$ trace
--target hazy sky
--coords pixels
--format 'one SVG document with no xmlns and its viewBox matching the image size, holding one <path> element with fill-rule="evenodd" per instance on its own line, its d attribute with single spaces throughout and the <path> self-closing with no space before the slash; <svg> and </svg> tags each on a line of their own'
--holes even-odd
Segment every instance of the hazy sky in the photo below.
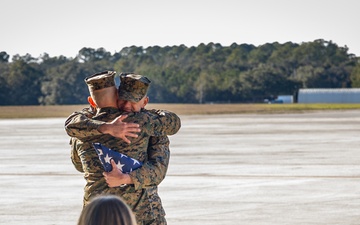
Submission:
<svg viewBox="0 0 360 225">
<path fill-rule="evenodd" d="M 0 51 L 6 51 L 9 55 L 29 53 L 36 58 L 45 52 L 53 56 L 61 56 L 74 57 L 82 47 L 98 48 L 102 47 L 112 53 L 118 52 L 124 47 L 135 45 L 145 47 L 157 45 L 163 47 L 183 44 L 189 47 L 212 42 L 227 46 L 233 43 L 259 45 L 276 42 L 284 43 L 289 41 L 295 43 L 309 42 L 318 39 L 335 42 L 340 47 L 349 47 L 348 52 L 360 56 L 360 0 L 355 0 L 0 0 Z"/>
</svg>

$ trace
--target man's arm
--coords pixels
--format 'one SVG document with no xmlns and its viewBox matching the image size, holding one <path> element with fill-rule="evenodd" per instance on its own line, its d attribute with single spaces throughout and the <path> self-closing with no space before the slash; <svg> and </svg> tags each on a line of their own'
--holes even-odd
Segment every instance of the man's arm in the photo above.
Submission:
<svg viewBox="0 0 360 225">
<path fill-rule="evenodd" d="M 130 140 L 126 137 L 137 137 L 136 132 L 140 132 L 139 125 L 134 123 L 127 123 L 122 121 L 128 116 L 124 115 L 120 116 L 110 122 L 99 121 L 91 119 L 94 115 L 88 108 L 84 108 L 81 112 L 75 112 L 70 115 L 65 122 L 65 129 L 68 135 L 72 137 L 76 137 L 82 140 L 86 140 L 86 138 L 93 137 L 99 135 L 105 134 L 109 134 L 115 137 L 123 139 L 125 142 L 130 143 Z"/>
<path fill-rule="evenodd" d="M 84 109 L 80 112 L 75 112 L 69 116 L 65 123 L 65 129 L 68 135 L 72 137 L 76 137 L 82 140 L 91 137 L 103 134 L 109 134 L 115 137 L 123 139 L 125 142 L 130 143 L 130 140 L 125 137 L 137 137 L 136 132 L 140 132 L 139 125 L 140 124 L 130 123 L 135 121 L 141 123 L 141 129 L 146 129 L 146 132 L 151 136 L 157 136 L 172 135 L 178 132 L 181 126 L 180 118 L 174 113 L 163 110 L 144 110 L 140 113 L 131 114 L 128 118 L 124 115 L 117 118 L 110 122 L 106 122 L 94 120 L 91 119 L 93 115 L 89 111 L 89 109 Z"/>
<path fill-rule="evenodd" d="M 113 166 L 113 170 L 109 172 L 104 172 L 103 174 L 109 187 L 116 187 L 125 184 L 134 184 L 136 190 L 149 186 L 154 186 L 160 184 L 165 177 L 169 162 L 170 155 L 169 144 L 169 140 L 167 136 L 162 136 L 158 137 L 152 136 L 149 141 L 149 146 L 147 150 L 148 156 L 142 167 L 128 174 L 124 174 L 117 168 L 115 164 Z M 180 119 L 175 113 L 160 111 L 155 112 L 143 111 L 129 118 L 140 123 L 141 127 L 147 131 L 150 135 L 165 133 L 174 134 L 180 129 L 181 124 Z"/>
<path fill-rule="evenodd" d="M 116 118 L 112 121 L 102 125 L 99 129 L 103 133 L 109 134 L 115 137 L 124 139 L 118 133 L 115 129 L 119 131 L 122 129 L 127 128 L 129 132 L 140 132 L 140 129 L 133 130 L 135 129 L 133 125 L 137 124 L 138 126 L 136 128 L 140 126 L 141 130 L 142 130 L 150 136 L 158 136 L 172 135 L 177 133 L 181 126 L 181 121 L 179 117 L 174 113 L 169 111 L 163 110 L 149 110 L 143 109 L 139 112 L 135 113 L 124 114 Z M 130 133 L 128 137 L 138 137 L 136 136 L 130 136 Z M 104 130 L 101 129 L 104 127 Z"/>
<path fill-rule="evenodd" d="M 134 185 L 136 190 L 144 188 L 147 186 L 158 186 L 162 182 L 165 177 L 168 168 L 170 156 L 169 144 L 169 140 L 167 136 L 163 136 L 159 137 L 151 137 L 149 141 L 149 146 L 147 151 L 148 153 L 148 160 L 144 163 L 142 167 L 129 173 Z"/>
<path fill-rule="evenodd" d="M 181 126 L 181 121 L 179 117 L 175 113 L 163 110 L 147 110 L 143 109 L 140 113 L 135 113 L 134 116 L 127 119 L 124 121 L 135 121 L 140 124 L 141 130 L 145 132 L 150 136 L 155 136 L 160 137 L 158 136 L 172 135 L 177 133 Z"/>
<path fill-rule="evenodd" d="M 80 172 L 84 172 L 82 165 L 82 163 L 79 157 L 76 146 L 78 140 L 75 139 L 77 138 L 71 138 L 70 140 L 71 150 L 71 154 L 70 152 L 71 158 L 71 160 L 76 170 Z"/>
<path fill-rule="evenodd" d="M 98 130 L 103 134 L 108 134 L 114 137 L 120 138 L 124 140 L 124 141 L 129 144 L 132 142 L 126 137 L 130 137 L 137 138 L 138 136 L 136 133 L 141 131 L 140 127 L 139 129 L 139 124 L 133 123 L 127 123 L 122 121 L 127 118 L 128 115 L 122 115 L 109 122 L 108 122 L 100 126 L 99 126 Z"/>
<path fill-rule="evenodd" d="M 89 136 L 101 135 L 102 133 L 97 129 L 106 122 L 93 120 L 91 118 L 96 114 L 89 108 L 84 108 L 83 110 L 79 112 L 79 111 L 73 113 L 66 119 L 65 124 L 65 130 L 70 137 L 75 137 L 80 139 L 85 138 Z"/>
<path fill-rule="evenodd" d="M 134 184 L 136 190 L 144 188 L 150 186 L 156 186 L 160 184 L 165 177 L 167 170 L 169 162 L 170 155 L 169 144 L 169 140 L 167 136 L 163 136 L 159 137 L 151 137 L 150 139 L 148 151 L 148 158 L 143 165 L 143 166 L 127 174 L 122 173 L 117 167 L 113 160 L 110 161 L 113 167 L 112 171 L 103 173 L 106 181 L 109 187 L 115 187 L 120 186 L 126 184 Z"/>
</svg>

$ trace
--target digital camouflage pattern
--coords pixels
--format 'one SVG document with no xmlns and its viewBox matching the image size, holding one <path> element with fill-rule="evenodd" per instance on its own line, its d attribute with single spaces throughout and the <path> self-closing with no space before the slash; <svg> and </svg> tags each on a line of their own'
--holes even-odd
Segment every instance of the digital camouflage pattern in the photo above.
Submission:
<svg viewBox="0 0 360 225">
<path fill-rule="evenodd" d="M 83 173 L 84 172 L 82 163 L 77 151 L 76 147 L 77 143 L 76 143 L 78 139 L 73 137 L 70 138 L 70 143 L 69 143 L 71 147 L 71 160 L 76 170 Z"/>
<path fill-rule="evenodd" d="M 142 98 L 146 96 L 147 92 L 148 89 L 151 82 L 147 77 L 141 75 L 133 74 L 129 74 L 123 73 L 121 74 L 120 75 L 120 85 L 118 91 L 118 95 L 120 99 L 133 102 L 139 102 Z"/>
<path fill-rule="evenodd" d="M 90 108 L 85 108 L 81 111 L 72 113 L 66 120 L 65 123 L 65 130 L 70 137 L 76 137 L 85 138 L 89 136 L 100 135 L 102 135 L 102 133 L 98 131 L 99 126 L 106 123 L 104 122 L 106 121 L 91 120 L 91 119 L 95 114 L 95 110 L 94 110 Z"/>
<path fill-rule="evenodd" d="M 131 146 L 121 140 L 108 135 L 104 135 L 97 131 L 97 127 L 104 123 L 96 120 L 110 121 L 120 115 L 119 109 L 109 108 L 104 108 L 99 111 L 97 115 L 93 117 L 94 120 L 90 120 L 91 115 L 91 111 L 85 110 L 72 114 L 65 123 L 65 129 L 70 136 L 79 138 L 72 138 L 72 154 L 72 159 L 74 166 L 78 169 L 80 164 L 84 173 L 84 177 L 86 181 L 84 200 L 84 206 L 94 197 L 101 194 L 112 194 L 120 196 L 128 203 L 133 210 L 136 216 L 138 221 L 149 221 L 154 220 L 154 224 L 164 224 L 157 220 L 167 221 L 164 219 L 165 213 L 160 200 L 157 190 L 157 186 L 164 178 L 166 174 L 170 155 L 168 138 L 163 135 L 171 135 L 176 133 L 181 126 L 179 117 L 173 113 L 165 111 L 153 111 L 143 110 L 139 113 L 131 113 L 125 122 L 132 122 L 139 123 L 142 130 L 138 138 L 132 140 Z M 90 143 L 99 142 L 115 150 L 141 161 L 144 165 L 140 168 L 130 173 L 130 175 L 135 185 L 129 185 L 122 187 L 109 188 L 102 174 L 104 170 L 94 149 Z"/>
<path fill-rule="evenodd" d="M 88 86 L 90 93 L 94 91 L 109 87 L 115 86 L 115 82 L 114 78 L 116 73 L 115 71 L 105 71 L 103 72 L 94 74 L 85 78 L 85 81 Z"/>
</svg>

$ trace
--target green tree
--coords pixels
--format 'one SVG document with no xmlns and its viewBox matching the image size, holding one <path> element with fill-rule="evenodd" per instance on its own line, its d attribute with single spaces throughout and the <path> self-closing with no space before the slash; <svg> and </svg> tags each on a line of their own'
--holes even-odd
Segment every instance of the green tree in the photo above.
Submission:
<svg viewBox="0 0 360 225">
<path fill-rule="evenodd" d="M 9 89 L 6 81 L 4 77 L 0 76 L 0 105 L 6 105 L 10 104 L 9 98 L 10 99 L 9 93 Z"/>
<path fill-rule="evenodd" d="M 262 64 L 252 70 L 247 72 L 241 77 L 241 82 L 244 84 L 241 91 L 245 98 L 253 102 L 262 102 L 264 98 L 268 98 L 269 96 L 288 95 L 292 95 L 297 89 L 300 84 L 284 75 L 282 71 L 274 67 Z"/>
<path fill-rule="evenodd" d="M 84 63 L 79 64 L 75 59 L 64 64 L 49 71 L 46 81 L 43 82 L 41 89 L 43 95 L 41 99 L 40 98 L 40 103 L 45 105 L 64 104 L 87 104 L 87 96 L 89 96 L 88 88 L 84 80 L 86 77 L 94 73 L 94 70 Z M 97 72 L 100 70 L 95 70 Z"/>
<path fill-rule="evenodd" d="M 360 88 L 360 57 L 359 60 L 355 67 L 353 69 L 350 76 L 351 84 L 352 87 L 355 88 Z"/>
<path fill-rule="evenodd" d="M 4 52 L 0 52 L 0 97 L 4 99 L 1 104 L 19 104 L 19 97 L 23 104 L 36 104 L 35 98 L 41 104 L 71 104 L 86 103 L 88 91 L 83 79 L 87 76 L 105 70 L 115 70 L 119 72 L 133 72 L 148 76 L 152 81 L 149 93 L 152 102 L 202 103 L 207 102 L 258 102 L 267 97 L 282 94 L 296 93 L 300 87 L 357 87 L 360 79 L 358 73 L 358 59 L 353 55 L 348 53 L 347 47 L 340 47 L 331 41 L 319 40 L 298 44 L 289 42 L 282 44 L 277 42 L 264 44 L 257 47 L 250 44 L 239 44 L 234 43 L 227 47 L 217 43 L 200 44 L 196 47 L 188 47 L 184 45 L 159 47 L 155 46 L 145 48 L 137 46 L 126 47 L 112 55 L 103 48 L 82 48 L 74 59 L 62 56 L 56 57 L 51 57 L 46 53 L 39 58 L 35 58 L 28 54 L 23 56 L 15 55 L 9 64 L 9 55 Z M 38 92 L 40 84 L 42 92 Z"/>
<path fill-rule="evenodd" d="M 10 63 L 9 72 L 8 76 L 5 78 L 9 87 L 9 94 L 10 98 L 9 101 L 11 105 L 35 105 L 39 104 L 38 99 L 41 95 L 40 86 L 41 88 L 41 81 L 43 76 L 43 72 L 39 68 L 37 64 L 27 63 L 23 57 L 16 58 L 15 56 L 16 60 Z M 27 61 L 32 61 L 33 59 L 25 57 Z"/>
<path fill-rule="evenodd" d="M 0 64 L 1 62 L 4 63 L 4 62 L 7 63 L 8 61 L 10 56 L 4 51 L 0 52 Z"/>
<path fill-rule="evenodd" d="M 91 62 L 101 60 L 110 60 L 111 58 L 111 53 L 106 51 L 104 48 L 92 49 L 94 48 L 82 48 L 78 53 L 78 54 L 76 58 L 80 61 L 78 62 Z"/>
</svg>

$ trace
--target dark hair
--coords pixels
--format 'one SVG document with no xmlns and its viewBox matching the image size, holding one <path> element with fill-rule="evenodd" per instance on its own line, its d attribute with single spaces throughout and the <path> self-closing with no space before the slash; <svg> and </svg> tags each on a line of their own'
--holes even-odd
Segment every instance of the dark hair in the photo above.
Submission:
<svg viewBox="0 0 360 225">
<path fill-rule="evenodd" d="M 110 225 L 108 224 L 115 225 L 136 225 L 135 217 L 133 213 L 126 203 L 123 200 L 116 196 L 109 195 L 107 196 L 102 196 L 98 197 L 93 200 L 83 209 L 78 221 L 78 225 Z"/>
</svg>

